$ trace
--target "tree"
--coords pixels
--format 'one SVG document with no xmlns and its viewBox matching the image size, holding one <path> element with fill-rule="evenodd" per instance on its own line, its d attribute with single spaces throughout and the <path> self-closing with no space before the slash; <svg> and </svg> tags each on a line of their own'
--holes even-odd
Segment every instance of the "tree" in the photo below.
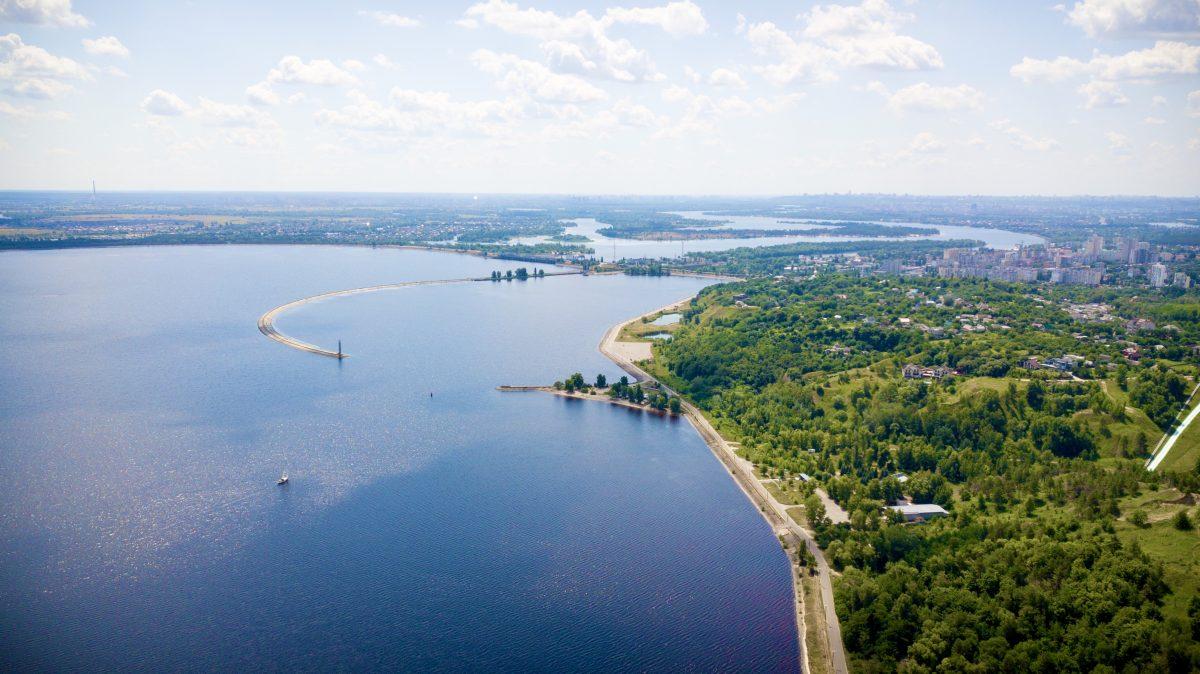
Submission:
<svg viewBox="0 0 1200 674">
<path fill-rule="evenodd" d="M 1148 523 L 1148 517 L 1145 511 L 1141 510 L 1136 510 L 1129 515 L 1128 519 L 1131 524 L 1140 528 L 1145 528 Z"/>
<path fill-rule="evenodd" d="M 1190 602 L 1188 613 L 1192 636 L 1193 640 L 1200 641 L 1200 596 L 1193 596 Z"/>
<path fill-rule="evenodd" d="M 672 414 L 677 415 L 681 413 L 682 407 L 679 397 L 670 397 L 668 404 L 668 409 Z"/>
<path fill-rule="evenodd" d="M 1172 521 L 1174 528 L 1181 531 L 1190 531 L 1195 527 L 1188 516 L 1186 510 L 1180 510 L 1174 517 Z"/>
<path fill-rule="evenodd" d="M 1029 384 L 1026 393 L 1027 404 L 1034 410 L 1041 410 L 1042 408 L 1045 396 L 1045 389 L 1039 381 L 1035 380 Z"/>
<path fill-rule="evenodd" d="M 596 388 L 607 388 L 607 380 L 605 375 L 601 373 L 597 375 L 595 382 Z"/>
<path fill-rule="evenodd" d="M 829 524 L 825 507 L 819 496 L 815 494 L 811 494 L 805 499 L 804 503 L 806 514 L 809 524 L 815 529 L 821 528 Z"/>
</svg>

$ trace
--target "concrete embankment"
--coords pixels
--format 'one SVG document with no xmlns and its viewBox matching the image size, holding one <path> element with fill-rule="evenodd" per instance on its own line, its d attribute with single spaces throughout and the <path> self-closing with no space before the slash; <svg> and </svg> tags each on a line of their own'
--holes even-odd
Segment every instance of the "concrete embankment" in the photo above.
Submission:
<svg viewBox="0 0 1200 674">
<path fill-rule="evenodd" d="M 292 348 L 322 356 L 336 358 L 345 358 L 346 354 L 304 342 L 279 332 L 275 327 L 274 322 L 282 313 L 308 303 L 344 296 L 419 286 L 477 282 L 495 282 L 492 277 L 474 277 L 470 278 L 412 281 L 356 288 L 328 292 L 296 300 L 276 307 L 265 313 L 258 320 L 258 330 L 267 337 Z M 536 278 L 582 274 L 581 271 L 559 271 L 546 273 Z"/>
</svg>

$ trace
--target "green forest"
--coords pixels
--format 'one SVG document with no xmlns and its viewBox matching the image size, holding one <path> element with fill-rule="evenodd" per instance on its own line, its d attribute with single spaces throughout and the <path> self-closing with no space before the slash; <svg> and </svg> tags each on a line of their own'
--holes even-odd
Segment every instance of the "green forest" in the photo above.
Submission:
<svg viewBox="0 0 1200 674">
<path fill-rule="evenodd" d="M 1151 449 L 1175 423 L 1197 380 L 1200 299 L 1195 294 L 1136 296 L 1132 291 L 1055 287 L 929 278 L 867 278 L 833 275 L 803 280 L 762 280 L 709 287 L 688 307 L 672 340 L 655 346 L 654 374 L 691 399 L 765 476 L 777 478 L 782 494 L 800 505 L 835 571 L 836 607 L 855 672 L 1192 671 L 1200 666 L 1200 606 L 1192 562 L 1198 539 L 1187 504 L 1157 507 L 1156 496 L 1200 491 L 1200 473 L 1194 467 L 1150 473 L 1143 467 Z M 906 524 L 887 504 L 936 502 L 950 513 L 923 524 Z M 848 521 L 834 524 L 812 491 L 820 487 L 848 514 Z"/>
</svg>

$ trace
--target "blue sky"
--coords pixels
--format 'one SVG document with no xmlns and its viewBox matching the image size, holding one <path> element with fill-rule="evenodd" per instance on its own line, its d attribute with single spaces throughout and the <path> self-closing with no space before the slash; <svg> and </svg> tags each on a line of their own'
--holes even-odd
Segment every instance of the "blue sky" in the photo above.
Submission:
<svg viewBox="0 0 1200 674">
<path fill-rule="evenodd" d="M 93 177 L 102 189 L 212 189 L 576 193 L 770 194 L 856 191 L 937 194 L 1200 194 L 1200 0 L 1082 0 L 1064 3 L 945 0 L 844 2 L 506 2 L 297 2 L 0 0 L 0 188 L 86 189 Z"/>
</svg>

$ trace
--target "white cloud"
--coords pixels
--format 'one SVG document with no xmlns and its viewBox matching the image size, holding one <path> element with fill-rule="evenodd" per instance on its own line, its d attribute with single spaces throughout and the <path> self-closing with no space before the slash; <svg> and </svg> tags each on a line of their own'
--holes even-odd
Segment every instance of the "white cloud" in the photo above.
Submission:
<svg viewBox="0 0 1200 674">
<path fill-rule="evenodd" d="M 1084 0 L 1074 4 L 1068 15 L 1068 22 L 1082 29 L 1091 37 L 1176 34 L 1195 34 L 1200 32 L 1200 3 L 1195 0 Z"/>
<path fill-rule="evenodd" d="M 190 111 L 191 115 L 203 123 L 210 125 L 228 127 L 257 128 L 275 126 L 270 116 L 255 108 L 245 105 L 222 103 L 201 97 L 196 107 Z"/>
<path fill-rule="evenodd" d="M 709 75 L 708 83 L 713 86 L 745 89 L 747 84 L 740 74 L 732 70 L 724 68 L 718 68 Z"/>
<path fill-rule="evenodd" d="M 372 58 L 372 62 L 381 68 L 388 70 L 397 70 L 401 68 L 400 64 L 393 62 L 385 54 L 379 53 Z"/>
<path fill-rule="evenodd" d="M 130 54 L 129 49 L 121 43 L 119 39 L 114 36 L 105 36 L 94 39 L 83 39 L 82 43 L 85 49 L 88 53 L 96 55 L 115 56 L 123 58 L 128 58 Z"/>
<path fill-rule="evenodd" d="M 1128 137 L 1120 133 L 1109 131 L 1105 135 L 1109 142 L 1109 149 L 1113 154 L 1120 155 L 1127 155 L 1131 153 L 1131 146 Z"/>
<path fill-rule="evenodd" d="M 366 69 L 366 65 L 357 59 L 347 59 L 341 62 L 342 67 L 348 71 L 359 72 Z"/>
<path fill-rule="evenodd" d="M 1027 57 L 1010 69 L 1010 74 L 1027 83 L 1036 81 L 1057 82 L 1080 76 L 1090 75 L 1095 78 L 1109 81 L 1132 79 L 1143 79 L 1173 75 L 1192 75 L 1200 72 L 1200 46 L 1191 45 L 1181 42 L 1159 40 L 1152 47 L 1115 56 L 1097 53 L 1088 62 L 1068 57 L 1059 57 L 1052 60 L 1044 60 Z"/>
<path fill-rule="evenodd" d="M 701 35 L 707 30 L 708 24 L 700 8 L 689 0 L 672 2 L 664 6 L 648 8 L 609 8 L 601 21 L 607 25 L 618 23 L 640 24 L 656 26 L 673 36 Z"/>
<path fill-rule="evenodd" d="M 480 70 L 497 78 L 499 86 L 508 91 L 524 93 L 540 100 L 575 103 L 595 101 L 607 98 L 607 93 L 579 77 L 554 72 L 542 64 L 522 59 L 512 54 L 499 54 L 483 48 L 472 53 L 471 60 Z"/>
<path fill-rule="evenodd" d="M 926 130 L 917 134 L 903 147 L 895 151 L 884 151 L 876 141 L 867 141 L 858 146 L 863 156 L 862 163 L 871 168 L 886 168 L 899 165 L 912 166 L 923 166 L 947 163 L 944 155 L 949 145 L 935 134 Z"/>
<path fill-rule="evenodd" d="M 397 28 L 412 28 L 421 26 L 421 22 L 417 19 L 395 13 L 380 11 L 368 11 L 364 10 L 358 12 L 360 16 L 369 17 L 381 26 Z"/>
<path fill-rule="evenodd" d="M 41 78 L 24 78 L 9 86 L 8 91 L 16 95 L 30 98 L 45 99 L 55 99 L 73 91 L 75 87 L 56 80 Z"/>
<path fill-rule="evenodd" d="M 807 24 L 803 32 L 806 37 L 816 38 L 840 35 L 879 34 L 893 32 L 896 25 L 911 20 L 910 16 L 895 11 L 886 0 L 865 0 L 859 5 L 817 5 L 806 15 Z"/>
<path fill-rule="evenodd" d="M 269 71 L 266 81 L 272 83 L 306 84 L 324 86 L 346 86 L 358 84 L 357 78 L 349 72 L 339 67 L 330 61 L 323 59 L 316 59 L 306 62 L 297 56 L 289 55 L 281 59 L 277 67 Z"/>
<path fill-rule="evenodd" d="M 1166 124 L 1166 120 L 1162 118 L 1151 116 L 1147 116 L 1149 117 L 1144 118 L 1143 123 L 1150 125 L 1162 125 Z"/>
<path fill-rule="evenodd" d="M 182 99 L 173 93 L 160 89 L 155 89 L 141 103 L 142 110 L 151 115 L 166 116 L 179 116 L 191 109 Z"/>
<path fill-rule="evenodd" d="M 886 0 L 865 0 L 859 5 L 819 5 L 799 17 L 806 25 L 800 32 L 801 39 L 796 39 L 770 21 L 751 25 L 744 30 L 753 49 L 761 55 L 774 58 L 777 62 L 756 68 L 764 78 L 778 86 L 798 81 L 831 81 L 837 79 L 837 71 L 850 68 L 867 68 L 891 70 L 934 70 L 943 67 L 941 56 L 933 46 L 909 36 L 898 34 L 899 26 L 913 19 L 911 15 L 896 12 Z"/>
<path fill-rule="evenodd" d="M 46 99 L 58 97 L 72 91 L 73 87 L 61 80 L 89 80 L 93 79 L 87 68 L 72 59 L 56 56 L 39 47 L 25 44 L 19 35 L 11 33 L 0 37 L 0 81 L 8 92 L 21 96 Z"/>
<path fill-rule="evenodd" d="M 510 135 L 515 122 L 526 116 L 525 107 L 521 102 L 513 100 L 456 101 L 447 92 L 421 91 L 394 88 L 390 94 L 390 104 L 381 103 L 356 90 L 347 93 L 350 103 L 338 109 L 320 109 L 314 116 L 318 124 L 356 132 L 366 132 L 392 137 L 407 137 L 448 132 L 457 132 L 489 136 Z"/>
<path fill-rule="evenodd" d="M 276 67 L 269 71 L 265 80 L 247 88 L 246 95 L 253 102 L 263 105 L 276 105 L 281 99 L 273 89 L 272 84 L 288 84 L 326 86 L 349 86 L 357 84 L 359 80 L 349 70 L 365 68 L 364 64 L 355 60 L 345 61 L 342 68 L 327 59 L 316 59 L 306 62 L 296 55 L 289 55 L 282 58 Z"/>
<path fill-rule="evenodd" d="M 674 85 L 665 89 L 661 95 L 664 102 L 684 105 L 684 112 L 673 124 L 661 128 L 654 136 L 660 138 L 688 138 L 703 134 L 711 134 L 720 120 L 729 117 L 742 117 L 776 113 L 789 108 L 803 97 L 799 93 L 770 99 L 760 97 L 750 100 L 735 96 L 714 99 L 708 96 L 695 93 L 685 87 Z"/>
<path fill-rule="evenodd" d="M 1188 115 L 1195 117 L 1200 117 L 1200 90 L 1190 91 L 1186 98 L 1187 106 Z"/>
<path fill-rule="evenodd" d="M 1160 95 L 1156 95 L 1152 98 L 1151 103 L 1152 107 L 1157 108 L 1166 106 L 1168 101 L 1164 96 Z"/>
<path fill-rule="evenodd" d="M 0 100 L 0 114 L 11 118 L 20 119 L 30 119 L 36 116 L 36 112 L 32 107 L 26 106 L 19 107 L 11 104 L 6 101 Z"/>
<path fill-rule="evenodd" d="M 77 28 L 87 27 L 91 23 L 88 19 L 73 11 L 71 0 L 0 0 L 0 21 L 58 26 L 62 27 Z"/>
<path fill-rule="evenodd" d="M 1080 86 L 1077 91 L 1086 98 L 1084 106 L 1087 109 L 1118 107 L 1128 104 L 1129 100 L 1115 83 L 1098 80 L 1094 80 Z"/>
<path fill-rule="evenodd" d="M 880 82 L 873 82 L 867 85 L 868 89 L 887 97 L 887 107 L 896 112 L 914 111 L 931 112 L 948 112 L 964 110 L 978 111 L 982 109 L 984 96 L 981 91 L 963 83 L 955 87 L 935 86 L 923 82 L 908 86 L 891 94 Z"/>
<path fill-rule="evenodd" d="M 1058 149 L 1061 144 L 1056 140 L 1048 137 L 1038 138 L 1016 126 L 1009 119 L 1002 119 L 992 123 L 992 128 L 1005 135 L 1013 146 L 1026 151 L 1045 152 Z"/>
<path fill-rule="evenodd" d="M 279 95 L 265 82 L 260 82 L 247 88 L 245 93 L 251 102 L 262 105 L 277 105 L 281 100 Z"/>
<path fill-rule="evenodd" d="M 944 152 L 947 147 L 945 143 L 934 134 L 930 132 L 920 132 L 910 141 L 909 150 L 914 153 L 925 154 Z"/>
<path fill-rule="evenodd" d="M 278 131 L 278 125 L 271 116 L 253 106 L 218 102 L 204 97 L 199 97 L 195 106 L 190 105 L 176 94 L 160 89 L 155 89 L 141 103 L 142 110 L 150 115 L 158 117 L 177 117 L 184 116 L 201 124 L 228 129 L 220 135 L 219 139 L 231 144 L 245 146 L 265 144 L 267 138 L 257 134 L 264 129 L 276 135 Z M 176 139 L 178 135 L 168 126 L 157 124 L 151 127 Z"/>
<path fill-rule="evenodd" d="M 612 8 L 598 19 L 584 9 L 568 16 L 531 8 L 523 9 L 515 3 L 504 0 L 488 0 L 469 6 L 460 25 L 475 27 L 482 23 L 494 26 L 505 32 L 539 40 L 541 48 L 551 66 L 560 71 L 623 81 L 655 81 L 663 79 L 646 52 L 635 47 L 627 39 L 610 37 L 609 31 L 618 24 L 640 24 L 657 26 L 670 34 L 678 36 L 702 33 L 708 26 L 699 8 L 690 2 L 673 2 L 661 7 L 645 8 Z"/>
<path fill-rule="evenodd" d="M 1087 64 L 1074 58 L 1061 56 L 1052 60 L 1036 59 L 1024 57 L 1021 62 L 1010 68 L 1010 74 L 1026 83 L 1041 81 L 1054 83 L 1074 78 L 1086 72 Z"/>
<path fill-rule="evenodd" d="M 618 101 L 610 108 L 597 111 L 589 115 L 576 110 L 570 112 L 566 121 L 552 123 L 543 128 L 540 135 L 543 140 L 558 140 L 566 138 L 592 139 L 607 136 L 624 129 L 649 128 L 661 128 L 669 122 L 668 118 L 661 116 L 644 106 L 623 99 Z"/>
<path fill-rule="evenodd" d="M 24 76 L 44 76 L 62 79 L 77 79 L 86 80 L 91 79 L 85 67 L 70 58 L 56 56 L 39 47 L 25 44 L 19 35 L 11 33 L 0 37 L 0 55 L 4 56 L 0 64 L 0 78 L 8 78 Z"/>
<path fill-rule="evenodd" d="M 28 106 L 20 107 L 15 106 L 6 101 L 0 100 L 0 114 L 9 117 L 21 119 L 26 119 L 31 118 L 34 114 L 34 109 Z"/>
</svg>

